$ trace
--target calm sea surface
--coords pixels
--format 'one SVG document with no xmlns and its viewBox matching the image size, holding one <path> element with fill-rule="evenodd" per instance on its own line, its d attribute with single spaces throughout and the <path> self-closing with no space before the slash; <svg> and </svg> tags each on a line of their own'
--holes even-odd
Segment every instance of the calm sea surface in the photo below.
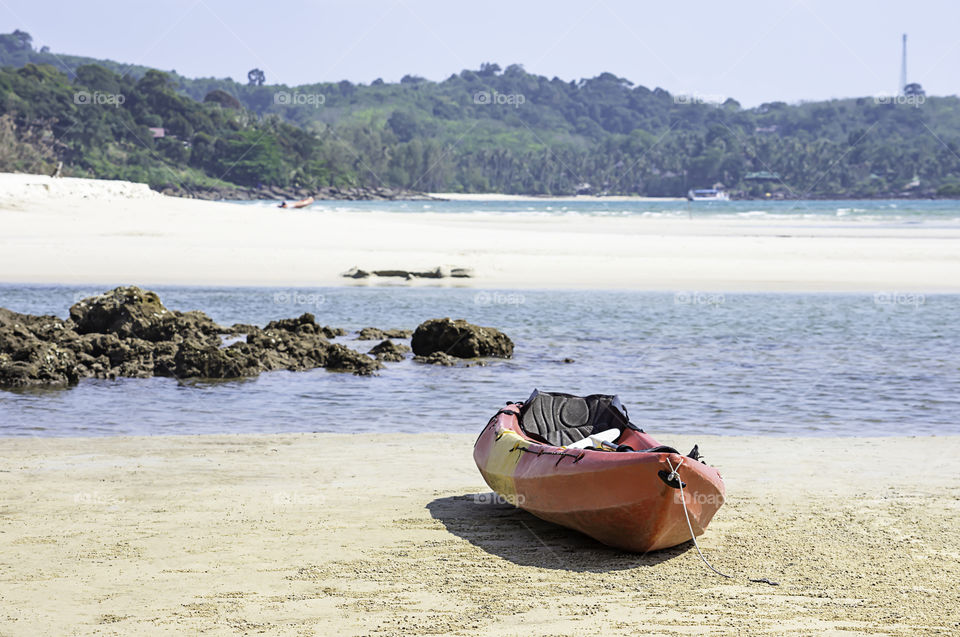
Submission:
<svg viewBox="0 0 960 637">
<path fill-rule="evenodd" d="M 503 202 L 493 201 L 399 201 L 395 202 L 353 201 L 320 201 L 295 214 L 322 213 L 329 210 L 348 211 L 384 211 L 409 214 L 428 212 L 443 212 L 482 215 L 512 215 L 521 214 L 541 216 L 582 215 L 593 216 L 637 216 L 655 218 L 700 218 L 704 217 L 741 220 L 762 219 L 783 220 L 810 220 L 824 222 L 902 224 L 908 225 L 921 224 L 932 226 L 960 227 L 960 201 L 953 200 L 789 201 L 745 201 L 709 202 L 544 200 Z M 276 201 L 237 202 L 247 206 L 275 207 Z"/>
<path fill-rule="evenodd" d="M 451 316 L 502 329 L 516 342 L 515 359 L 491 361 L 487 367 L 447 368 L 404 362 L 388 365 L 377 378 L 322 371 L 268 373 L 249 380 L 179 383 L 165 378 L 84 381 L 69 390 L 0 391 L 0 436 L 31 436 L 276 432 L 476 432 L 504 401 L 524 399 L 533 388 L 581 393 L 619 393 L 635 421 L 663 439 L 672 433 L 814 435 L 960 434 L 960 295 L 864 294 L 706 294 L 690 290 L 665 293 L 598 291 L 520 291 L 409 287 L 347 287 L 343 288 L 156 288 L 165 304 L 174 310 L 202 309 L 222 324 L 257 323 L 313 311 L 321 323 L 355 330 L 365 326 L 413 328 L 427 318 Z M 23 312 L 67 316 L 67 308 L 78 299 L 101 291 L 100 287 L 0 286 L 0 306 Z M 376 343 L 336 339 L 365 351 Z"/>
</svg>

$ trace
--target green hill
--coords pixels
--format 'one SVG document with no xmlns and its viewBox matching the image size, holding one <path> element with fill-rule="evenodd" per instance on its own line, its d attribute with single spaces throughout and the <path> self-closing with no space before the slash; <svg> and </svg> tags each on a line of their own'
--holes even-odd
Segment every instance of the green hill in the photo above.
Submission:
<svg viewBox="0 0 960 637">
<path fill-rule="evenodd" d="M 567 194 L 579 191 L 674 196 L 719 182 L 742 196 L 831 197 L 922 195 L 960 195 L 960 101 L 955 97 L 865 98 L 796 104 L 772 103 L 745 110 L 733 99 L 719 105 L 632 84 L 609 73 L 574 82 L 528 74 L 520 65 L 485 64 L 436 83 L 408 75 L 398 83 L 322 83 L 293 87 L 208 78 L 193 79 L 134 66 L 34 50 L 28 33 L 0 34 L 0 134 L 5 140 L 0 170 L 49 169 L 54 161 L 63 161 L 70 174 L 145 181 L 155 187 L 211 185 L 388 186 L 431 191 Z M 165 137 L 154 139 L 149 128 L 165 128 Z"/>
</svg>

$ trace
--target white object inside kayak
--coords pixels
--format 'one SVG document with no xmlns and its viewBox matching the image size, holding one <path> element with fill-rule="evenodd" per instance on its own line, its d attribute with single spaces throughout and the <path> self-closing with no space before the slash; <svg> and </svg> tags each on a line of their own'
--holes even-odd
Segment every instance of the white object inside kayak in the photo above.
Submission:
<svg viewBox="0 0 960 637">
<path fill-rule="evenodd" d="M 603 442 L 613 442 L 621 433 L 621 429 L 613 428 L 589 436 L 581 440 L 566 446 L 567 448 L 576 449 L 581 449 L 589 447 L 601 447 Z"/>
</svg>

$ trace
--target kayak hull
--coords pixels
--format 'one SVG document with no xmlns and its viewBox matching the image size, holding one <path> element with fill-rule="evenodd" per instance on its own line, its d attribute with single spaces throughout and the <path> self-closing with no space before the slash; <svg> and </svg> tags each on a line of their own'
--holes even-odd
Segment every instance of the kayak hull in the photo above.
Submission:
<svg viewBox="0 0 960 637">
<path fill-rule="evenodd" d="M 551 446 L 530 439 L 520 428 L 517 416 L 519 405 L 510 404 L 485 426 L 474 447 L 474 458 L 486 483 L 506 501 L 543 519 L 581 532 L 609 546 L 633 552 L 647 552 L 675 546 L 691 539 L 683 506 L 685 501 L 694 534 L 701 535 L 724 500 L 724 485 L 716 469 L 676 453 L 642 452 L 638 453 L 575 449 Z M 628 430 L 619 441 L 637 450 L 660 446 L 653 438 L 642 432 Z M 670 473 L 670 465 L 680 468 L 678 472 L 684 484 L 682 500 L 680 490 L 670 485 L 658 474 L 662 471 Z"/>
</svg>

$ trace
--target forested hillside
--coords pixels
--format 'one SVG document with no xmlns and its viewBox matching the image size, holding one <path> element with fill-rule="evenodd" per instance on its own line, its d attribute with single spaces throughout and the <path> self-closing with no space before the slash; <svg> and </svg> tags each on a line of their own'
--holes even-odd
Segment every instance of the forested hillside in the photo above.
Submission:
<svg viewBox="0 0 960 637">
<path fill-rule="evenodd" d="M 771 103 L 747 110 L 731 99 L 720 105 L 632 84 L 609 73 L 574 82 L 528 74 L 520 65 L 483 64 L 479 70 L 464 70 L 439 83 L 409 76 L 397 83 L 322 83 L 293 87 L 218 79 L 193 79 L 143 68 L 35 50 L 27 33 L 0 35 L 0 169 L 41 172 L 63 160 L 66 174 L 140 180 L 156 187 L 209 185 L 388 186 L 427 191 L 496 192 L 539 194 L 602 193 L 674 196 L 719 182 L 739 196 L 848 197 L 960 195 L 960 101 L 955 97 L 913 97 L 907 101 L 876 97 L 797 104 Z M 164 128 L 164 137 L 154 138 L 150 129 Z"/>
</svg>

